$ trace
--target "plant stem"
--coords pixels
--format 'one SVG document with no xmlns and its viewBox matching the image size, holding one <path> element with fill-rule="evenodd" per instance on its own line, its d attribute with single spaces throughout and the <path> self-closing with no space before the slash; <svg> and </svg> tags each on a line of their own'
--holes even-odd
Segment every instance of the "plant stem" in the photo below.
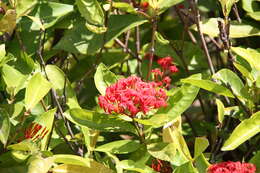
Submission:
<svg viewBox="0 0 260 173">
<path fill-rule="evenodd" d="M 212 60 L 209 53 L 205 39 L 203 34 L 201 30 L 200 18 L 200 14 L 199 10 L 197 6 L 197 0 L 189 0 L 190 4 L 192 8 L 192 10 L 195 16 L 195 21 L 199 35 L 202 43 L 202 47 L 207 59 L 208 65 L 209 65 L 211 74 L 215 74 L 215 70 L 213 65 Z"/>
<path fill-rule="evenodd" d="M 148 72 L 146 80 L 148 81 L 151 74 L 153 60 L 155 49 L 155 34 L 157 27 L 157 16 L 154 16 L 152 19 L 152 34 L 151 41 L 150 50 L 149 63 L 148 68 Z"/>
</svg>

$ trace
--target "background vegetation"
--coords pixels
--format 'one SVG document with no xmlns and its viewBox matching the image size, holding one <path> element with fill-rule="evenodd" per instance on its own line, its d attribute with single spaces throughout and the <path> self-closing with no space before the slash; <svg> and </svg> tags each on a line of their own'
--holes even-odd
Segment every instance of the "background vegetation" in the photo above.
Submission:
<svg viewBox="0 0 260 173">
<path fill-rule="evenodd" d="M 204 173 L 210 164 L 229 160 L 236 161 L 244 161 L 254 163 L 260 173 L 260 106 L 260 51 L 259 46 L 260 24 L 260 11 L 259 0 L 152 0 L 145 1 L 139 0 L 102 0 L 0 0 L 0 156 L 0 172 L 13 173 L 82 172 L 101 173 L 112 172 L 153 172 L 158 164 L 165 168 L 164 172 L 186 173 L 191 172 Z M 168 56 L 172 57 L 179 71 L 171 75 L 171 85 L 166 88 L 168 97 L 168 107 L 149 112 L 146 116 L 129 117 L 117 114 L 107 115 L 98 105 L 98 96 L 105 93 L 106 88 L 121 78 L 136 75 L 147 81 L 153 81 L 151 70 L 159 67 L 157 60 Z"/>
</svg>

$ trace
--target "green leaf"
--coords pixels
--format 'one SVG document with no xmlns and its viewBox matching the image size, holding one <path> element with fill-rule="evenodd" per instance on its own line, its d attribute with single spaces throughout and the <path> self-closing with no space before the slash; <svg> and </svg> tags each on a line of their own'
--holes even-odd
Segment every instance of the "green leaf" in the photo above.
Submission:
<svg viewBox="0 0 260 173">
<path fill-rule="evenodd" d="M 237 75 L 237 74 L 232 71 L 228 69 L 222 69 L 213 75 L 213 78 L 221 80 L 226 86 L 230 86 L 230 87 L 235 95 L 236 95 L 240 98 L 242 97 L 244 99 L 248 99 L 248 91 L 245 91 L 245 87 L 242 81 Z"/>
<path fill-rule="evenodd" d="M 30 16 L 32 16 L 37 19 L 42 21 L 43 25 L 45 29 L 52 27 L 55 24 L 65 16 L 70 13 L 73 12 L 73 5 L 59 3 L 46 1 L 39 1 L 35 8 L 30 14 Z M 31 30 L 40 30 L 40 25 L 34 22 L 33 22 L 31 26 L 30 27 Z"/>
<path fill-rule="evenodd" d="M 199 91 L 199 87 L 188 84 L 183 84 L 181 88 L 174 93 L 174 95 L 170 96 L 169 100 L 168 101 L 168 105 L 166 108 L 162 108 L 156 113 L 159 114 L 166 114 L 168 115 L 170 120 L 174 120 L 174 119 L 182 114 L 185 110 L 189 108 L 189 107 L 193 102 L 197 95 Z M 201 75 L 197 74 L 198 75 L 193 75 L 189 78 L 194 79 L 200 79 L 201 77 Z"/>
<path fill-rule="evenodd" d="M 136 14 L 137 13 L 133 6 L 131 4 L 124 2 L 113 2 L 112 5 L 114 8 L 117 8 L 128 13 Z"/>
<path fill-rule="evenodd" d="M 244 142 L 260 132 L 260 112 L 258 112 L 254 114 L 248 119 L 244 120 L 235 128 L 230 136 L 225 142 L 222 148 L 220 149 L 223 151 L 233 150 L 239 146 L 240 144 L 244 143 Z"/>
<path fill-rule="evenodd" d="M 219 0 L 222 7 L 222 9 L 224 16 L 228 17 L 233 5 L 240 0 Z"/>
<path fill-rule="evenodd" d="M 0 108 L 0 140 L 4 145 L 4 147 L 7 143 L 8 137 L 9 137 L 10 129 L 11 126 L 8 113 L 3 109 Z"/>
<path fill-rule="evenodd" d="M 236 62 L 233 63 L 234 65 L 244 77 L 252 81 L 254 81 L 254 77 L 253 76 L 248 69 L 241 64 L 235 63 Z"/>
<path fill-rule="evenodd" d="M 245 49 L 246 48 L 237 47 L 233 47 L 230 49 L 238 55 L 245 59 L 251 66 L 255 68 L 259 71 L 260 71 L 260 61 L 259 57 L 260 55 L 260 51 L 258 50 L 253 49 L 249 48 Z"/>
<path fill-rule="evenodd" d="M 39 156 L 31 156 L 29 160 L 28 173 L 47 173 L 51 167 L 53 163 L 54 159 L 53 157 L 43 158 Z"/>
<path fill-rule="evenodd" d="M 48 131 L 45 135 L 43 139 L 41 139 L 41 146 L 42 150 L 46 150 L 48 138 L 53 126 L 54 117 L 56 110 L 56 108 L 50 110 L 46 112 L 45 112 L 41 115 L 37 116 L 37 118 L 33 121 L 36 123 L 41 125 L 43 127 L 34 135 L 36 136 L 41 134 L 46 127 L 46 131 Z"/>
<path fill-rule="evenodd" d="M 144 164 L 139 163 L 132 160 L 124 160 L 120 161 L 117 165 L 117 167 L 118 167 L 122 168 L 126 170 L 134 171 L 142 173 L 154 173 L 153 169 L 149 167 Z"/>
<path fill-rule="evenodd" d="M 45 69 L 48 77 L 51 83 L 53 88 L 56 90 L 62 90 L 64 89 L 65 81 L 65 76 L 63 72 L 60 68 L 55 65 L 47 65 Z"/>
<path fill-rule="evenodd" d="M 259 6 L 257 0 L 242 0 L 242 7 L 245 11 L 249 12 L 253 12 L 259 9 Z"/>
<path fill-rule="evenodd" d="M 190 84 L 201 88 L 215 93 L 221 95 L 223 95 L 229 97 L 234 98 L 234 97 L 230 90 L 221 85 L 219 85 L 212 81 L 208 80 L 202 80 L 198 79 L 186 78 L 187 79 L 183 79 L 180 81 L 184 83 L 188 83 Z"/>
<path fill-rule="evenodd" d="M 195 140 L 195 145 L 194 150 L 195 148 L 194 155 L 194 159 L 195 159 L 201 155 L 207 148 L 209 146 L 209 142 L 208 142 L 207 138 L 203 137 L 196 137 Z"/>
<path fill-rule="evenodd" d="M 232 21 L 230 27 L 230 38 L 238 38 L 254 36 L 260 36 L 260 31 L 259 27 L 246 23 L 245 22 L 239 23 L 235 21 Z M 211 18 L 201 22 L 201 30 L 203 33 L 208 35 L 212 37 L 218 37 L 219 35 L 218 20 L 220 19 L 215 18 Z M 192 25 L 191 28 L 192 29 L 197 31 L 196 26 L 197 25 Z"/>
<path fill-rule="evenodd" d="M 177 163 L 174 163 L 176 159 L 173 158 L 176 158 L 176 146 L 172 143 L 167 143 L 159 142 L 157 143 L 149 144 L 147 147 L 149 154 L 151 154 L 153 157 L 176 164 Z M 184 160 L 184 162 L 187 162 L 187 160 Z"/>
<path fill-rule="evenodd" d="M 109 70 L 102 62 L 97 68 L 96 72 L 94 76 L 94 79 L 96 87 L 101 94 L 101 95 L 105 95 L 106 91 L 106 88 L 111 85 L 115 83 L 116 83 L 117 79 L 118 80 L 116 75 Z"/>
<path fill-rule="evenodd" d="M 7 173 L 18 173 L 19 172 L 20 173 L 25 172 L 29 171 L 28 170 L 27 166 L 14 166 L 10 167 L 6 167 L 0 168 L 0 172 Z"/>
<path fill-rule="evenodd" d="M 176 149 L 176 153 L 174 157 L 172 158 L 170 162 L 174 165 L 179 166 L 189 161 L 190 160 L 192 160 L 192 158 L 187 145 L 181 133 L 181 129 L 175 126 L 178 126 L 174 124 L 171 126 L 163 129 L 163 142 L 168 143 L 174 144 L 174 145 Z M 172 149 L 171 152 L 174 152 Z"/>
<path fill-rule="evenodd" d="M 20 17 L 29 13 L 30 13 L 30 11 L 34 8 L 37 3 L 37 0 L 18 0 L 16 1 L 17 5 L 16 3 L 16 8 L 17 16 Z"/>
<path fill-rule="evenodd" d="M 97 162 L 91 159 L 85 158 L 80 157 L 80 156 L 64 154 L 58 154 L 53 156 L 54 158 L 54 162 L 57 163 L 64 163 L 64 164 L 57 166 L 52 169 L 53 172 L 58 173 L 79 173 L 77 172 L 87 173 L 91 172 L 92 173 L 112 173 L 112 170 Z"/>
<path fill-rule="evenodd" d="M 28 151 L 32 154 L 36 153 L 40 150 L 39 149 L 36 144 L 37 143 L 34 143 L 30 140 L 24 140 L 21 142 L 16 144 L 10 145 L 6 148 L 9 150 L 25 151 L 28 152 Z"/>
<path fill-rule="evenodd" d="M 249 162 L 252 163 L 256 166 L 258 172 L 256 173 L 259 173 L 260 171 L 260 151 L 258 150 L 255 155 L 251 158 Z"/>
<path fill-rule="evenodd" d="M 72 29 L 67 31 L 64 36 L 61 40 L 55 47 L 55 49 L 61 49 L 70 52 L 74 53 L 89 54 L 93 54 L 98 51 L 103 44 L 103 38 L 104 34 L 96 34 L 86 29 L 84 25 L 86 24 L 81 21 L 77 21 L 77 23 Z M 109 42 L 120 35 L 124 32 L 142 24 L 146 22 L 147 22 L 147 20 L 143 18 L 136 15 L 128 14 L 124 14 L 126 15 L 111 15 L 108 21 L 108 30 L 106 33 L 106 38 L 105 43 Z M 122 21 L 120 22 L 117 21 Z"/>
<path fill-rule="evenodd" d="M 40 73 L 35 73 L 29 81 L 26 88 L 25 97 L 25 106 L 27 110 L 29 110 L 33 108 L 49 91 L 51 88 L 51 83 L 46 80 Z"/>
<path fill-rule="evenodd" d="M 7 33 L 11 36 L 16 26 L 16 11 L 11 9 L 7 10 L 5 14 L 0 20 L 0 32 Z"/>
<path fill-rule="evenodd" d="M 130 153 L 137 150 L 140 146 L 140 143 L 138 141 L 132 140 L 118 140 L 120 141 L 115 141 L 108 143 L 107 143 L 96 148 L 95 147 L 95 151 L 105 152 L 109 152 L 115 154 L 125 154 Z"/>
<path fill-rule="evenodd" d="M 168 122 L 172 120 L 172 117 L 169 116 L 172 114 L 165 114 L 161 113 L 163 114 L 155 114 L 148 119 L 144 119 L 134 118 L 135 121 L 142 124 L 152 126 L 154 128 L 158 128 L 164 125 Z"/>
<path fill-rule="evenodd" d="M 113 171 L 112 170 L 97 162 L 92 161 L 94 162 L 88 167 L 85 167 L 76 165 L 62 164 L 55 167 L 52 170 L 53 173 L 113 173 Z"/>
<path fill-rule="evenodd" d="M 197 173 L 198 172 L 193 166 L 192 162 L 190 162 L 192 161 L 188 162 L 180 166 L 175 169 L 174 169 L 173 173 Z"/>
<path fill-rule="evenodd" d="M 175 5 L 184 1 L 185 0 L 159 0 L 157 4 L 157 6 L 159 9 L 159 14 L 162 13 L 169 8 Z"/>
<path fill-rule="evenodd" d="M 89 25 L 93 25 L 97 27 L 104 27 L 104 23 L 105 19 L 103 11 L 97 0 L 76 0 L 76 3 L 79 10 L 81 14 L 86 20 L 88 24 L 87 26 Z M 105 29 L 104 32 L 106 31 Z M 95 32 L 94 30 L 93 32 Z"/>
<path fill-rule="evenodd" d="M 69 107 L 70 109 L 75 108 L 80 108 L 80 106 L 77 99 L 76 94 L 72 87 L 70 81 L 66 78 L 64 73 L 60 68 L 55 65 L 47 65 L 46 68 L 46 72 L 49 79 L 52 85 L 52 88 L 56 90 L 58 95 L 61 96 L 65 93 L 64 92 L 65 90 L 66 98 L 66 103 Z M 64 85 L 66 84 L 66 86 Z M 65 81 L 66 79 L 66 82 Z M 65 89 L 64 87 L 65 86 Z"/>
<path fill-rule="evenodd" d="M 220 101 L 222 100 L 216 99 L 217 108 L 218 112 L 218 119 L 219 123 L 222 123 L 224 119 L 225 112 L 225 108 L 223 103 Z"/>
<path fill-rule="evenodd" d="M 10 66 L 6 64 L 2 67 L 1 71 L 3 79 L 4 80 L 6 85 L 7 85 L 7 91 L 11 96 L 15 96 L 19 91 L 25 87 L 25 81 L 26 81 L 28 76 L 24 75 L 20 72 L 11 66 Z"/>
<path fill-rule="evenodd" d="M 206 159 L 203 154 L 199 155 L 195 160 L 195 164 L 194 164 L 197 169 L 199 173 L 205 173 L 207 169 L 210 165 L 208 161 Z"/>
<path fill-rule="evenodd" d="M 56 163 L 61 163 L 73 165 L 84 166 L 88 167 L 90 164 L 91 160 L 87 158 L 84 158 L 79 156 L 67 154 L 57 154 L 53 156 L 55 164 Z"/>
<path fill-rule="evenodd" d="M 2 61 L 6 54 L 5 48 L 5 44 L 0 44 L 0 63 Z"/>
<path fill-rule="evenodd" d="M 260 21 L 260 11 L 256 12 L 248 13 L 246 14 L 257 21 Z"/>
<path fill-rule="evenodd" d="M 121 119 L 120 119 L 114 115 L 110 115 L 104 114 L 99 113 L 83 109 L 75 109 L 77 108 L 69 110 L 70 114 L 65 114 L 66 117 L 71 121 L 75 123 L 80 125 L 89 127 L 90 128 L 102 131 L 109 131 L 113 132 L 126 131 L 134 133 L 137 132 L 132 124 Z"/>
</svg>

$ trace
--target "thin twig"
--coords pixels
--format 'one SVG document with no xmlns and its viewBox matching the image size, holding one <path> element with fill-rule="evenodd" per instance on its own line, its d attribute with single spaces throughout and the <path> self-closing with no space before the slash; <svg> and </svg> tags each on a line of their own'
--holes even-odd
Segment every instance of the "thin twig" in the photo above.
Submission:
<svg viewBox="0 0 260 173">
<path fill-rule="evenodd" d="M 135 29 L 135 37 L 136 53 L 136 57 L 138 61 L 137 67 L 137 71 L 140 76 L 142 72 L 141 67 L 141 63 L 140 59 L 141 61 L 140 52 L 141 48 L 140 33 L 140 29 L 138 25 Z"/>
<path fill-rule="evenodd" d="M 39 44 L 39 50 L 38 48 L 37 53 L 40 59 L 41 63 L 41 67 L 45 74 L 47 80 L 49 81 L 49 80 L 46 70 L 46 65 L 42 55 L 43 53 L 44 47 L 45 33 L 46 31 L 41 30 Z M 64 118 L 64 113 L 58 100 L 56 92 L 52 87 L 51 89 L 52 97 L 54 101 L 58 108 L 58 110 L 65 123 L 67 129 L 71 138 L 75 138 L 69 123 L 65 117 Z M 81 155 L 84 153 L 80 153 L 79 151 L 76 151 L 77 154 Z M 42 40 L 42 36 L 43 34 L 43 38 Z"/>
<path fill-rule="evenodd" d="M 215 74 L 215 70 L 213 65 L 212 60 L 209 53 L 205 39 L 203 34 L 201 30 L 200 18 L 200 14 L 199 10 L 197 6 L 197 0 L 189 0 L 190 4 L 192 8 L 193 13 L 194 13 L 196 21 L 195 19 L 195 21 L 199 35 L 202 43 L 202 47 L 207 59 L 208 64 L 210 68 L 211 74 Z"/>
<path fill-rule="evenodd" d="M 148 73 L 146 79 L 148 81 L 151 74 L 153 60 L 154 56 L 155 48 L 155 34 L 157 27 L 157 16 L 154 16 L 154 17 L 151 22 L 152 22 L 152 34 L 150 48 L 149 62 L 148 69 Z"/>
<path fill-rule="evenodd" d="M 241 23 L 241 20 L 238 10 L 236 3 L 235 3 L 232 8 L 233 11 L 235 15 L 238 22 Z"/>
<path fill-rule="evenodd" d="M 175 8 L 176 13 L 178 16 L 183 25 L 186 32 L 187 32 L 189 37 L 193 44 L 197 44 L 197 40 L 196 39 L 192 33 L 188 28 L 188 26 L 187 22 L 185 18 L 180 11 L 178 7 L 174 6 L 174 10 Z"/>
</svg>

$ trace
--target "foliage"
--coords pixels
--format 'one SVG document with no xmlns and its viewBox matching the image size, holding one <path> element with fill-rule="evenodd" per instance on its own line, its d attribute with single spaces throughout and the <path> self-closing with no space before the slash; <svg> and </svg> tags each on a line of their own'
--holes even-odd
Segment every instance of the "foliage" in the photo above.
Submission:
<svg viewBox="0 0 260 173">
<path fill-rule="evenodd" d="M 111 0 L 0 0 L 0 172 L 21 173 L 81 173 L 139 172 L 148 173 L 157 172 L 170 173 L 204 173 L 226 168 L 227 164 L 250 166 L 252 171 L 260 172 L 260 105 L 260 51 L 258 41 L 260 34 L 259 18 L 260 14 L 259 1 L 252 0 Z"/>
</svg>

